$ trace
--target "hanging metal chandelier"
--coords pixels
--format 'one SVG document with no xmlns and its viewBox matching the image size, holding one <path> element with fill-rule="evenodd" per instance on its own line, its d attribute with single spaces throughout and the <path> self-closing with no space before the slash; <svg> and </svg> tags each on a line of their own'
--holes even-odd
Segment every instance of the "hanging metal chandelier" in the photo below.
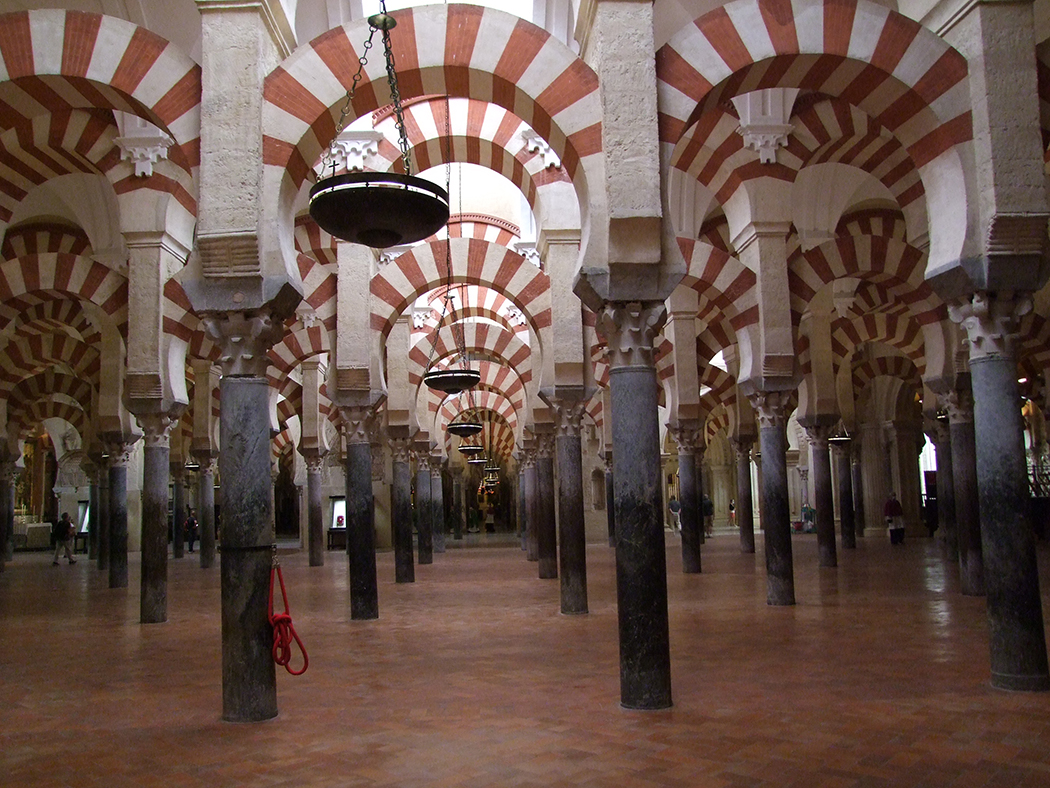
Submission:
<svg viewBox="0 0 1050 788">
<path fill-rule="evenodd" d="M 381 13 L 369 17 L 370 34 L 346 97 L 333 141 L 323 160 L 325 167 L 331 165 L 332 175 L 322 178 L 311 188 L 309 210 L 311 216 L 323 230 L 340 239 L 380 249 L 401 244 L 412 244 L 432 235 L 448 223 L 449 203 L 447 190 L 429 181 L 412 175 L 411 161 L 393 54 L 390 43 L 390 32 L 396 25 L 396 20 L 386 13 L 386 0 L 380 0 Z M 381 31 L 388 79 L 404 173 L 359 172 L 335 174 L 335 144 L 345 125 L 376 31 Z"/>
<path fill-rule="evenodd" d="M 427 368 L 422 379 L 429 388 L 449 394 L 457 394 L 480 383 L 480 371 L 471 368 L 466 351 L 462 322 L 455 318 L 455 306 L 452 300 L 453 284 L 451 253 L 451 236 L 446 233 L 445 254 L 445 291 L 441 313 L 441 319 L 435 329 Z M 437 367 L 435 358 L 440 332 L 440 326 L 447 316 L 456 345 L 456 352 L 447 367 Z M 450 190 L 452 153 L 451 146 L 450 100 L 447 94 L 445 100 L 445 137 L 446 193 Z M 459 209 L 462 214 L 462 172 L 459 181 Z"/>
<path fill-rule="evenodd" d="M 465 391 L 467 398 L 467 407 L 453 418 L 446 428 L 447 432 L 462 438 L 473 436 L 481 432 L 483 427 L 478 414 L 473 394 L 473 389 Z"/>
</svg>

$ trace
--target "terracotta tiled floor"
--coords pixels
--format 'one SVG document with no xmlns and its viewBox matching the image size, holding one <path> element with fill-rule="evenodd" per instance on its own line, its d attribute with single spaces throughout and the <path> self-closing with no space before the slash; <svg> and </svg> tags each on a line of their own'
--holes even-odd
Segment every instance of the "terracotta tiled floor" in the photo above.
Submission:
<svg viewBox="0 0 1050 788">
<path fill-rule="evenodd" d="M 296 625 L 311 653 L 311 669 L 301 678 L 278 674 L 280 717 L 264 724 L 237 725 L 221 723 L 218 569 L 201 571 L 194 555 L 170 563 L 169 622 L 138 625 L 138 564 L 133 555 L 130 589 L 113 591 L 88 560 L 52 568 L 47 554 L 19 554 L 0 580 L 0 786 L 20 786 L 445 786 L 1041 786 L 1050 786 L 1050 694 L 1009 694 L 989 689 L 984 600 L 960 596 L 956 574 L 931 540 L 915 539 L 892 551 L 882 535 L 867 536 L 856 551 L 840 551 L 839 569 L 818 570 L 813 536 L 795 538 L 796 607 L 766 607 L 763 557 L 740 555 L 735 537 L 723 534 L 705 544 L 703 576 L 682 576 L 678 539 L 668 538 L 674 709 L 662 712 L 631 712 L 620 709 L 613 553 L 601 544 L 588 548 L 590 615 L 566 618 L 558 613 L 558 582 L 536 580 L 536 567 L 515 547 L 451 550 L 416 570 L 415 585 L 395 586 L 392 554 L 379 555 L 380 621 L 349 621 L 345 556 L 329 552 L 326 567 L 310 569 L 303 554 L 282 554 Z M 1043 604 L 1050 610 L 1050 553 L 1041 546 Z"/>
</svg>

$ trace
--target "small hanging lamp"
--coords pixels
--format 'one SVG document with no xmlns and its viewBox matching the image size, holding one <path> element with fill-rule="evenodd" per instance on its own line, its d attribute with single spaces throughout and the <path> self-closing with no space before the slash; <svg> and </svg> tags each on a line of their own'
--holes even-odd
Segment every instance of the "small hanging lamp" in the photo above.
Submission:
<svg viewBox="0 0 1050 788">
<path fill-rule="evenodd" d="M 451 420 L 446 429 L 451 434 L 463 438 L 472 436 L 482 432 L 483 426 L 478 415 L 472 389 L 468 389 L 466 393 L 467 397 L 467 407 Z"/>
<path fill-rule="evenodd" d="M 455 320 L 455 306 L 452 301 L 453 282 L 451 254 L 451 236 L 446 233 L 445 254 L 445 291 L 442 312 L 442 319 L 435 328 L 428 366 L 423 376 L 423 382 L 430 388 L 449 394 L 456 394 L 471 388 L 480 382 L 481 376 L 479 371 L 471 367 L 466 351 L 462 322 Z M 450 316 L 450 327 L 456 343 L 457 352 L 447 367 L 437 367 L 434 358 L 438 342 L 440 326 L 446 315 Z M 445 100 L 445 135 L 446 193 L 450 190 L 452 153 L 451 146 L 450 100 L 447 94 Z M 462 214 L 462 172 L 459 181 L 460 190 L 459 209 Z"/>
<path fill-rule="evenodd" d="M 481 445 L 472 443 L 463 443 L 457 448 L 461 453 L 469 457 L 479 456 L 484 452 L 484 448 Z"/>
<path fill-rule="evenodd" d="M 386 13 L 385 0 L 380 0 L 381 13 L 369 17 L 370 34 L 345 101 L 332 145 L 324 157 L 332 162 L 333 175 L 322 178 L 311 188 L 309 210 L 311 216 L 323 230 L 340 239 L 380 249 L 396 245 L 415 243 L 434 234 L 447 223 L 449 216 L 448 192 L 437 185 L 412 175 L 409 150 L 389 33 L 396 25 L 396 20 Z M 335 175 L 334 143 L 344 127 L 376 30 L 381 31 L 388 78 L 404 173 L 355 172 Z"/>
</svg>

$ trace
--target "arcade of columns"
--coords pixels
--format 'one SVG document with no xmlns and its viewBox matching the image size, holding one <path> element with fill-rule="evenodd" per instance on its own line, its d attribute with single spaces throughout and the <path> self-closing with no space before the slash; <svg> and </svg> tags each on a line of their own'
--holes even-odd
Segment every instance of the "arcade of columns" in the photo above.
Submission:
<svg viewBox="0 0 1050 788">
<path fill-rule="evenodd" d="M 26 442 L 63 435 L 59 487 L 89 490 L 92 555 L 114 589 L 128 586 L 128 550 L 141 549 L 141 623 L 167 620 L 168 506 L 174 510 L 174 559 L 183 558 L 184 510 L 192 500 L 201 516 L 200 566 L 216 564 L 215 488 L 220 485 L 224 719 L 254 722 L 278 713 L 266 604 L 274 531 L 275 483 L 289 471 L 306 489 L 301 536 L 312 566 L 324 564 L 329 498 L 344 497 L 351 619 L 380 618 L 375 550 L 393 547 L 397 583 L 409 583 L 465 529 L 477 482 L 445 428 L 468 404 L 422 385 L 427 362 L 455 360 L 459 330 L 483 380 L 473 395 L 485 426 L 480 441 L 500 469 L 503 524 L 513 523 L 540 579 L 559 579 L 563 614 L 587 613 L 586 543 L 609 541 L 616 551 L 622 705 L 658 709 L 672 704 L 665 553 L 666 496 L 680 496 L 683 572 L 702 572 L 704 493 L 714 498 L 721 526 L 732 498 L 743 552 L 763 538 L 770 605 L 795 604 L 791 529 L 802 499 L 814 507 L 820 566 L 834 572 L 838 553 L 881 524 L 882 501 L 895 490 L 913 530 L 920 524 L 919 453 L 925 433 L 936 446 L 939 535 L 967 594 L 987 595 L 992 685 L 1013 690 L 1050 690 L 1025 455 L 1045 452 L 1044 373 L 1050 353 L 1045 154 L 1049 140 L 1050 63 L 1032 2 L 897 3 L 898 11 L 862 0 L 738 0 L 706 10 L 710 3 L 577 0 L 534 2 L 533 23 L 484 6 L 432 5 L 397 11 L 393 38 L 412 157 L 420 171 L 456 163 L 489 168 L 521 192 L 535 225 L 535 243 L 508 217 L 459 211 L 435 238 L 381 253 L 330 238 L 309 219 L 305 200 L 369 35 L 358 3 L 186 0 L 200 26 L 197 57 L 145 26 L 101 14 L 44 9 L 0 15 L 0 347 L 4 452 L 0 467 L 0 556 L 13 560 L 15 484 Z M 336 142 L 344 169 L 392 170 L 399 159 L 381 56 L 370 58 L 348 110 L 355 123 Z M 447 246 L 459 292 L 456 312 L 441 312 Z"/>
</svg>

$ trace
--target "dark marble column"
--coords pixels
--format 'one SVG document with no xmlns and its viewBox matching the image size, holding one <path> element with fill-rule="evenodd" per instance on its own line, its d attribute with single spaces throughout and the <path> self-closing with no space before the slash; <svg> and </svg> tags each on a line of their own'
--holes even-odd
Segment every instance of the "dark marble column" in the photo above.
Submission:
<svg viewBox="0 0 1050 788">
<path fill-rule="evenodd" d="M 429 462 L 429 455 L 417 453 L 417 465 L 415 499 L 415 521 L 416 527 L 418 556 L 417 561 L 419 565 L 428 565 L 433 563 L 433 533 L 431 520 L 432 516 Z"/>
<path fill-rule="evenodd" d="M 462 468 L 458 467 L 454 467 L 452 472 L 453 474 L 453 540 L 462 540 L 465 526 L 464 522 L 466 514 L 464 497 L 465 493 Z"/>
<path fill-rule="evenodd" d="M 834 511 L 829 440 L 831 427 L 823 425 L 806 427 L 811 446 L 811 455 L 813 462 L 815 509 L 815 525 L 817 533 L 819 562 L 820 567 L 837 567 L 836 538 L 834 524 Z"/>
<path fill-rule="evenodd" d="M 936 453 L 937 481 L 936 489 L 939 539 L 945 544 L 950 560 L 958 560 L 957 516 L 955 502 L 954 475 L 954 466 L 951 448 L 950 428 L 946 417 L 926 419 L 927 433 L 933 441 Z"/>
<path fill-rule="evenodd" d="M 128 584 L 128 526 L 127 503 L 127 476 L 132 444 L 114 443 L 109 446 L 109 536 L 108 579 L 110 588 L 126 588 Z"/>
<path fill-rule="evenodd" d="M 220 578 L 222 636 L 223 720 L 238 722 L 260 721 L 277 716 L 276 674 L 271 650 L 273 635 L 268 619 L 268 592 L 275 543 L 272 522 L 269 395 L 267 350 L 284 334 L 280 320 L 268 314 L 228 313 L 204 318 L 207 335 L 220 347 L 222 365 L 219 473 L 223 484 L 221 533 Z"/>
<path fill-rule="evenodd" d="M 957 390 L 946 396 L 945 400 L 948 410 L 952 451 L 957 534 L 960 572 L 960 585 L 962 593 L 969 596 L 981 596 L 985 594 L 985 578 L 982 548 L 982 516 L 978 494 L 978 487 L 973 398 L 969 390 Z"/>
<path fill-rule="evenodd" d="M 431 510 L 432 544 L 434 553 L 439 554 L 444 553 L 446 549 L 445 540 L 445 523 L 441 463 L 441 458 L 432 456 L 430 464 Z"/>
<path fill-rule="evenodd" d="M 198 477 L 198 517 L 200 567 L 206 569 L 214 565 L 216 554 L 215 493 L 214 483 L 215 457 L 209 452 L 194 452 L 194 456 L 199 464 Z"/>
<path fill-rule="evenodd" d="M 164 623 L 167 619 L 168 537 L 169 458 L 169 432 L 174 422 L 167 414 L 150 414 L 136 416 L 144 434 L 143 485 L 141 496 L 142 514 L 140 596 L 140 623 Z"/>
<path fill-rule="evenodd" d="M 751 477 L 751 449 L 754 442 L 752 436 L 741 436 L 733 440 L 737 463 L 737 483 L 736 512 L 737 524 L 740 534 L 741 553 L 755 553 L 755 538 L 753 504 Z"/>
<path fill-rule="evenodd" d="M 536 464 L 537 498 L 536 504 L 537 516 L 536 536 L 537 540 L 538 573 L 539 579 L 554 579 L 558 578 L 557 529 L 555 507 L 553 444 L 553 435 L 539 435 L 538 442 Z"/>
<path fill-rule="evenodd" d="M 528 561 L 538 561 L 539 557 L 537 537 L 537 527 L 538 513 L 537 500 L 538 496 L 537 489 L 537 475 L 535 453 L 531 449 L 527 454 L 524 473 L 525 483 L 524 487 L 525 495 L 526 527 L 526 557 Z"/>
<path fill-rule="evenodd" d="M 88 560 L 97 561 L 99 553 L 99 536 L 100 500 L 99 469 L 97 464 L 93 463 L 88 468 L 89 489 L 88 528 Z"/>
<path fill-rule="evenodd" d="M 1012 338 L 1017 329 L 1017 320 L 1031 309 L 1030 296 L 1000 297 L 979 291 L 971 300 L 950 309 L 951 316 L 967 330 L 976 440 L 976 458 L 989 630 L 992 685 L 1002 689 L 1028 691 L 1050 691 L 1050 679 L 1034 535 L 1030 520 L 1029 488 L 1017 376 L 1017 365 Z"/>
<path fill-rule="evenodd" d="M 615 548 L 616 543 L 615 530 L 615 505 L 614 482 L 614 474 L 613 461 L 611 452 L 607 452 L 604 460 L 605 472 L 606 514 L 609 546 Z"/>
<path fill-rule="evenodd" d="M 325 459 L 325 454 L 313 452 L 308 452 L 304 457 L 307 468 L 307 543 L 310 566 L 323 566 L 325 561 L 326 544 L 325 539 L 323 514 L 322 476 Z"/>
<path fill-rule="evenodd" d="M 414 583 L 413 528 L 411 492 L 411 440 L 406 438 L 392 438 L 390 442 L 393 456 L 392 475 L 392 524 L 395 559 L 395 582 L 400 583 Z"/>
<path fill-rule="evenodd" d="M 753 393 L 751 401 L 759 420 L 762 467 L 761 503 L 765 533 L 765 549 L 767 572 L 767 603 L 771 605 L 795 605 L 791 532 L 786 459 L 786 409 L 789 391 L 774 391 Z"/>
<path fill-rule="evenodd" d="M 14 492 L 15 464 L 13 460 L 0 461 L 0 571 L 3 571 L 4 565 L 13 559 Z"/>
<path fill-rule="evenodd" d="M 699 428 L 694 424 L 680 424 L 671 428 L 672 434 L 678 448 L 678 462 L 682 565 L 684 574 L 701 573 L 701 537 L 703 531 L 699 489 L 697 475 L 697 454 L 700 440 Z"/>
<path fill-rule="evenodd" d="M 608 341 L 610 369 L 609 377 L 613 446 L 616 465 L 614 493 L 616 532 L 616 563 L 620 661 L 621 706 L 636 709 L 660 709 L 672 706 L 665 544 L 658 416 L 658 385 L 653 355 L 653 340 L 667 316 L 664 303 L 607 303 L 597 315 L 598 330 Z"/>
<path fill-rule="evenodd" d="M 107 451 L 100 459 L 99 468 L 99 505 L 98 528 L 98 547 L 97 566 L 98 570 L 108 572 L 110 553 L 110 529 L 111 525 L 110 510 L 110 489 L 109 472 L 110 468 L 109 461 L 110 456 Z"/>
<path fill-rule="evenodd" d="M 581 428 L 585 402 L 578 400 L 560 400 L 552 402 L 556 416 L 556 444 L 558 479 L 558 522 L 561 613 L 566 614 L 582 614 L 588 612 L 585 521 L 583 494 Z"/>
<path fill-rule="evenodd" d="M 857 537 L 863 537 L 865 528 L 865 511 L 863 485 L 863 471 L 860 432 L 856 431 L 852 439 L 850 448 L 851 458 L 851 465 L 850 469 L 852 480 L 855 532 Z"/>
<path fill-rule="evenodd" d="M 184 466 L 181 462 L 170 465 L 169 472 L 172 483 L 172 557 L 180 560 L 184 555 L 184 549 L 187 536 L 185 532 L 186 513 L 185 476 Z M 165 521 L 165 542 L 167 527 L 167 506 L 165 505 L 164 517 Z"/>
<path fill-rule="evenodd" d="M 832 452 L 835 458 L 840 514 L 840 532 L 843 549 L 856 549 L 856 541 L 851 462 L 850 457 L 850 443 L 848 439 L 838 439 L 832 438 Z"/>
<path fill-rule="evenodd" d="M 516 494 L 518 510 L 518 523 L 520 543 L 520 547 L 523 552 L 527 550 L 527 523 L 524 470 L 525 455 L 520 452 L 517 455 L 518 467 Z"/>
<path fill-rule="evenodd" d="M 370 407 L 340 407 L 340 412 L 347 438 L 346 473 L 346 515 L 349 585 L 352 620 L 371 620 L 379 617 L 375 543 L 374 502 L 372 487 L 372 456 L 371 437 L 374 427 L 374 410 Z"/>
</svg>

